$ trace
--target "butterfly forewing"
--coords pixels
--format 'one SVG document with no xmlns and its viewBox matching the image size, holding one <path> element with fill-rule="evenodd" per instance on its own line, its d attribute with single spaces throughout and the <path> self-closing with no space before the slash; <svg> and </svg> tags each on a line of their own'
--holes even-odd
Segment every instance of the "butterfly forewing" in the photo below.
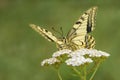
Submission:
<svg viewBox="0 0 120 80">
<path fill-rule="evenodd" d="M 87 47 L 91 45 L 90 44 L 92 45 L 94 45 L 94 43 L 88 42 L 85 41 L 90 41 L 86 39 L 89 39 L 84 37 L 88 34 L 86 33 L 88 33 L 92 31 L 94 26 L 95 20 L 95 16 L 97 7 L 92 7 L 94 8 L 91 8 L 85 12 L 84 13 L 78 20 L 79 21 L 76 21 L 74 25 L 73 26 L 73 27 L 69 32 L 67 35 L 68 42 L 69 40 L 71 44 L 72 43 L 74 43 L 74 44 L 79 46 L 77 47 L 82 47 L 82 48 L 86 47 L 86 46 L 86 42 L 87 44 L 89 43 L 89 45 Z"/>
<path fill-rule="evenodd" d="M 57 39 L 51 32 L 45 29 L 40 27 L 33 24 L 30 24 L 30 28 L 31 27 L 45 38 L 49 41 L 54 42 L 58 44 L 62 44 L 62 42 Z"/>
</svg>

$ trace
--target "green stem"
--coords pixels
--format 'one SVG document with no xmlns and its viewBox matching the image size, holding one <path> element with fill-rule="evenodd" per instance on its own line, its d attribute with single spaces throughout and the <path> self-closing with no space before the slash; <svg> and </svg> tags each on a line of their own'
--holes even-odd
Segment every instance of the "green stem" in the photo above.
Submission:
<svg viewBox="0 0 120 80">
<path fill-rule="evenodd" d="M 57 70 L 57 75 L 58 73 L 59 80 L 62 80 L 62 78 L 60 74 L 59 70 Z"/>
<path fill-rule="evenodd" d="M 74 70 L 76 74 L 78 74 L 81 79 L 82 77 L 82 76 L 80 72 L 74 67 L 72 69 Z"/>
<path fill-rule="evenodd" d="M 95 75 L 95 74 L 99 67 L 100 63 L 97 63 L 93 73 L 89 80 L 92 80 Z"/>
<path fill-rule="evenodd" d="M 97 65 L 93 65 L 93 67 L 86 73 L 88 74 L 94 71 Z"/>
<path fill-rule="evenodd" d="M 83 80 L 86 80 L 86 74 L 87 76 L 86 70 L 86 66 L 84 66 L 83 76 Z"/>
</svg>

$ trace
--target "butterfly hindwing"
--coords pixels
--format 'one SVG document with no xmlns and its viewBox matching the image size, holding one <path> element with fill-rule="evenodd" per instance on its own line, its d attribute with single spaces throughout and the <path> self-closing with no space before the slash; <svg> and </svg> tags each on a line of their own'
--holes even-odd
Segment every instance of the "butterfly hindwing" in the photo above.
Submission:
<svg viewBox="0 0 120 80">
<path fill-rule="evenodd" d="M 95 46 L 95 41 L 93 36 L 92 38 L 92 36 L 87 34 L 85 37 L 85 48 L 90 49 L 90 48 L 94 48 Z"/>
</svg>

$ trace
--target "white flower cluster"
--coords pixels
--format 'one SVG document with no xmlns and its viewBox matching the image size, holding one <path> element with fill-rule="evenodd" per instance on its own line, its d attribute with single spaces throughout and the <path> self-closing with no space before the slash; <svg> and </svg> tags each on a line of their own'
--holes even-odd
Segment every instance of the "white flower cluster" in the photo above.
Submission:
<svg viewBox="0 0 120 80">
<path fill-rule="evenodd" d="M 56 58 L 48 58 L 50 59 L 46 59 L 41 62 L 41 66 L 50 65 L 57 63 L 59 63 L 61 61 Z"/>
<path fill-rule="evenodd" d="M 109 57 L 111 55 L 105 52 L 94 49 L 88 49 L 82 48 L 84 49 L 77 50 L 73 52 L 70 54 L 69 53 L 69 57 L 77 56 L 75 57 L 80 56 L 88 55 L 90 57 L 100 57 L 104 56 L 105 57 Z"/>
<path fill-rule="evenodd" d="M 85 58 L 84 56 L 80 56 L 78 57 L 74 57 L 70 58 L 64 62 L 68 65 L 75 66 L 79 66 L 86 63 L 90 63 L 93 62 L 92 59 L 88 58 Z"/>
<path fill-rule="evenodd" d="M 61 61 L 56 58 L 62 56 L 60 55 L 68 54 L 73 51 L 66 49 L 62 49 L 64 50 L 55 51 L 57 52 L 53 53 L 52 58 L 46 59 L 41 62 L 41 66 L 45 66 L 46 64 L 49 65 L 53 65 L 57 63 L 61 63 L 59 62 Z"/>
<path fill-rule="evenodd" d="M 73 52 L 72 52 L 67 56 L 70 57 L 69 59 L 65 61 L 67 65 L 75 66 L 79 66 L 86 63 L 91 63 L 94 61 L 89 57 L 103 57 L 101 56 L 107 57 L 111 55 L 107 53 L 102 51 L 99 51 L 95 49 L 79 49 L 81 50 L 77 50 Z M 88 55 L 89 58 L 86 58 L 83 56 Z"/>
<path fill-rule="evenodd" d="M 94 49 L 87 49 L 83 48 L 85 49 L 81 49 L 79 50 L 73 51 L 66 49 L 61 50 L 54 53 L 53 52 L 52 58 L 46 59 L 42 61 L 41 65 L 44 66 L 46 64 L 51 65 L 62 62 L 56 58 L 63 56 L 61 55 L 67 54 L 68 58 L 65 62 L 67 65 L 75 66 L 79 66 L 86 63 L 91 63 L 94 61 L 90 58 L 93 57 L 97 57 L 95 58 L 100 57 L 107 57 L 111 55 L 105 52 Z M 88 55 L 87 59 L 86 57 L 85 59 L 85 55 Z"/>
<path fill-rule="evenodd" d="M 65 54 L 68 54 L 72 52 L 71 50 L 67 49 L 62 49 L 64 50 L 57 51 L 53 53 L 52 57 L 59 57 Z"/>
</svg>

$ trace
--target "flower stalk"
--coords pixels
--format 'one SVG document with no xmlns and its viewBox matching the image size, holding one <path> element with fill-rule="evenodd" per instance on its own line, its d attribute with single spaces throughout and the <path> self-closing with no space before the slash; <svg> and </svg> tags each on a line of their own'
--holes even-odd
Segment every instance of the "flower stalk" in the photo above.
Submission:
<svg viewBox="0 0 120 80">
<path fill-rule="evenodd" d="M 59 80 L 62 80 L 62 75 L 61 77 L 60 73 L 58 69 L 57 72 Z"/>
<path fill-rule="evenodd" d="M 89 80 L 93 80 L 93 78 L 95 75 L 95 74 L 97 71 L 100 65 L 100 63 L 96 64 L 96 67 L 95 67 L 93 72 Z"/>
</svg>

